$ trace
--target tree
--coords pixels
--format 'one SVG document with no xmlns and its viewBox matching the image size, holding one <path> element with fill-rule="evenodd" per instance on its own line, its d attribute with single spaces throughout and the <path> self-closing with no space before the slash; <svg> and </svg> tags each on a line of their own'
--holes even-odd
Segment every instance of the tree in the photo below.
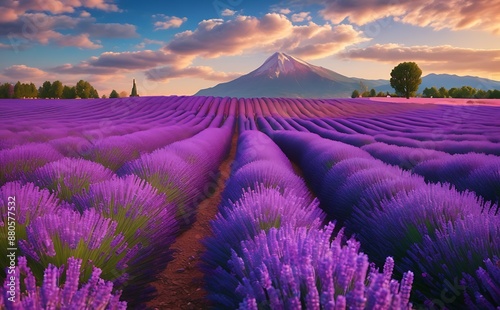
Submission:
<svg viewBox="0 0 500 310">
<path fill-rule="evenodd" d="M 34 83 L 30 83 L 29 86 L 29 97 L 32 98 L 37 98 L 38 96 L 38 91 Z"/>
<path fill-rule="evenodd" d="M 117 91 L 113 89 L 109 96 L 109 98 L 118 98 L 120 97 Z"/>
<path fill-rule="evenodd" d="M 436 87 L 433 87 L 429 88 L 425 88 L 423 91 L 423 96 L 429 98 L 436 98 L 440 97 L 440 94 L 437 88 Z"/>
<path fill-rule="evenodd" d="M 128 97 L 128 95 L 127 91 L 124 90 L 120 92 L 119 95 L 120 98 Z"/>
<path fill-rule="evenodd" d="M 408 100 L 412 96 L 414 96 L 418 89 L 418 88 L 422 81 L 421 77 L 422 71 L 415 62 L 403 62 L 392 69 L 391 73 L 391 77 L 390 82 L 391 86 L 395 89 L 398 94 L 403 94 Z"/>
<path fill-rule="evenodd" d="M 64 87 L 62 83 L 58 80 L 57 80 L 53 82 L 51 86 L 50 97 L 53 98 L 61 98 L 63 93 Z"/>
<path fill-rule="evenodd" d="M 376 97 L 377 93 L 376 93 L 375 89 L 372 88 L 370 91 L 369 97 L 370 96 L 371 97 Z"/>
<path fill-rule="evenodd" d="M 81 80 L 77 82 L 76 87 L 76 94 L 79 98 L 84 99 L 86 99 L 90 97 L 91 86 L 89 82 L 82 80 Z"/>
<path fill-rule="evenodd" d="M 45 81 L 42 85 L 40 90 L 39 88 L 39 97 L 42 98 L 50 98 L 51 86 L 52 85 L 50 81 Z"/>
<path fill-rule="evenodd" d="M 139 96 L 137 92 L 137 88 L 136 86 L 135 79 L 133 79 L 133 85 L 132 90 L 130 96 L 130 97 L 134 97 Z"/>
<path fill-rule="evenodd" d="M 19 81 L 15 84 L 14 89 L 14 98 L 19 99 L 24 97 L 24 94 L 22 89 L 22 85 L 20 81 Z"/>
<path fill-rule="evenodd" d="M 447 98 L 449 96 L 448 91 L 445 87 L 441 87 L 440 89 L 439 87 L 439 91 L 438 89 L 440 96 L 440 98 Z"/>
<path fill-rule="evenodd" d="M 76 88 L 74 87 L 65 86 L 63 87 L 62 98 L 65 99 L 75 99 L 76 97 Z"/>
<path fill-rule="evenodd" d="M 351 98 L 357 98 L 361 95 L 360 94 L 358 90 L 354 90 L 352 93 Z"/>
<path fill-rule="evenodd" d="M 94 87 L 91 86 L 89 98 L 91 98 L 98 99 L 99 97 L 99 95 L 97 91 Z"/>
</svg>

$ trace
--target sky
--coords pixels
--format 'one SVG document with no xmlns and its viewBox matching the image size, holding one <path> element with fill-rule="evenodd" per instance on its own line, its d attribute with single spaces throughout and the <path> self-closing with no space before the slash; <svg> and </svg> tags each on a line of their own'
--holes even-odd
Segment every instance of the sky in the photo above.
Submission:
<svg viewBox="0 0 500 310">
<path fill-rule="evenodd" d="M 421 67 L 424 76 L 431 73 L 442 73 L 478 76 L 500 81 L 500 0 L 303 0 L 186 0 L 182 1 L 88 0 L 0 0 L 0 82 L 32 82 L 39 86 L 45 81 L 59 80 L 72 86 L 80 79 L 89 81 L 101 95 L 108 95 L 113 90 L 130 92 L 134 78 L 140 95 L 191 95 L 202 89 L 230 80 L 256 69 L 274 52 L 282 52 L 350 77 L 388 80 L 393 67 L 404 61 L 414 61 Z"/>
</svg>

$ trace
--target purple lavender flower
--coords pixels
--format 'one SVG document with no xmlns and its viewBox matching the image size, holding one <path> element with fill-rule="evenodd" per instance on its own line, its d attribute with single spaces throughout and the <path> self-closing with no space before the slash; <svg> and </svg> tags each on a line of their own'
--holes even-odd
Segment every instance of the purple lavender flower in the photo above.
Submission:
<svg viewBox="0 0 500 310">
<path fill-rule="evenodd" d="M 325 216 L 318 206 L 320 202 L 316 201 L 310 202 L 303 198 L 296 196 L 293 190 L 286 188 L 282 194 L 279 188 L 267 188 L 261 183 L 253 190 L 243 192 L 241 198 L 230 206 L 221 208 L 215 219 L 211 223 L 213 236 L 204 241 L 207 251 L 204 257 L 205 270 L 214 269 L 218 266 L 227 269 L 227 263 L 231 254 L 231 249 L 238 249 L 241 241 L 251 239 L 263 230 L 268 231 L 271 227 L 278 228 L 284 225 L 291 225 L 298 227 L 320 228 Z"/>
<path fill-rule="evenodd" d="M 426 300 L 431 303 L 441 300 L 441 294 L 455 298 L 448 298 L 451 307 L 457 306 L 464 303 L 464 296 L 463 291 L 466 287 L 459 285 L 463 274 L 473 275 L 483 264 L 483 259 L 491 257 L 498 257 L 500 253 L 498 242 L 500 235 L 499 216 L 479 215 L 471 215 L 461 219 L 447 223 L 435 231 L 434 236 L 427 236 L 419 243 L 412 246 L 407 255 L 399 266 L 405 269 L 414 270 L 416 282 L 415 286 L 423 302 Z"/>
<path fill-rule="evenodd" d="M 8 301 L 7 286 L 7 279 L 3 288 L 0 288 L 1 304 L 8 309 L 69 309 L 127 309 L 127 303 L 120 300 L 121 291 L 117 291 L 113 294 L 113 283 L 99 279 L 100 269 L 94 268 L 93 275 L 96 274 L 98 278 L 92 278 L 87 284 L 80 284 L 80 280 L 82 260 L 71 257 L 67 259 L 66 278 L 64 285 L 61 286 L 61 276 L 64 270 L 64 265 L 59 268 L 49 264 L 45 270 L 41 287 L 35 287 L 34 284 L 36 280 L 24 257 L 19 257 L 19 262 L 16 268 L 16 279 L 23 277 L 26 284 L 26 292 L 21 292 L 19 284 L 16 287 L 16 299 L 14 302 Z"/>
<path fill-rule="evenodd" d="M 362 284 L 366 281 L 366 271 L 368 267 L 368 259 L 358 259 L 367 256 L 359 252 L 359 243 L 351 239 L 347 245 L 342 245 L 342 234 L 330 241 L 334 227 L 331 223 L 324 229 L 300 227 L 294 228 L 288 225 L 262 232 L 253 239 L 241 241 L 242 254 L 238 255 L 234 250 L 229 263 L 233 276 L 239 283 L 238 288 L 231 288 L 234 282 L 223 279 L 219 279 L 219 289 L 212 298 L 216 304 L 221 300 L 227 305 L 230 299 L 243 310 L 247 307 L 245 300 L 255 299 L 258 307 L 285 308 L 299 308 L 303 305 L 307 305 L 311 308 L 333 308 L 337 305 L 341 310 L 345 301 L 349 307 L 356 305 L 363 308 L 364 302 L 373 300 L 375 304 L 390 305 L 394 303 L 403 308 L 407 308 L 409 304 L 403 304 L 402 287 L 394 285 L 395 280 L 387 281 L 391 269 L 389 260 L 383 274 L 373 273 L 370 277 L 367 285 Z M 236 296 L 229 294 L 221 299 L 220 292 L 236 292 Z M 338 296 L 350 296 L 344 300 Z M 406 281 L 404 285 L 411 285 L 410 281 Z M 209 295 L 213 294 L 209 287 Z M 334 289 L 330 285 L 333 281 Z"/>
<path fill-rule="evenodd" d="M 0 186 L 9 181 L 19 180 L 24 174 L 32 172 L 39 167 L 43 166 L 47 163 L 61 159 L 62 155 L 49 145 L 44 143 L 31 143 L 29 144 L 21 145 L 14 148 L 0 151 L 0 165 L 2 168 L 0 171 Z"/>
<path fill-rule="evenodd" d="M 65 158 L 61 160 L 49 163 L 39 168 L 25 178 L 41 187 L 47 188 L 56 194 L 60 198 L 70 202 L 73 196 L 89 189 L 90 184 L 106 180 L 112 178 L 114 173 L 100 164 L 82 159 Z"/>
<path fill-rule="evenodd" d="M 362 204 L 356 207 L 350 219 L 346 222 L 346 226 L 354 228 L 357 232 L 358 237 L 367 252 L 374 261 L 379 263 L 384 260 L 386 254 L 390 254 L 399 260 L 406 255 L 406 251 L 415 243 L 421 242 L 426 235 L 435 236 L 435 231 L 450 221 L 455 221 L 471 215 L 482 217 L 482 207 L 474 194 L 457 192 L 441 185 L 429 185 L 420 187 L 412 191 L 401 191 L 391 199 L 377 200 L 379 208 L 375 209 L 368 208 Z M 393 240 L 398 240 L 397 244 Z"/>
<path fill-rule="evenodd" d="M 175 205 L 166 203 L 166 198 L 163 194 L 159 194 L 156 189 L 145 181 L 134 175 L 130 175 L 123 178 L 116 178 L 98 183 L 92 184 L 86 192 L 73 198 L 80 212 L 90 209 L 95 209 L 104 217 L 109 218 L 117 222 L 117 231 L 123 233 L 128 243 L 132 244 L 136 242 L 144 243 L 143 245 L 153 243 L 167 247 L 172 243 L 178 229 L 178 225 L 175 220 Z"/>
</svg>

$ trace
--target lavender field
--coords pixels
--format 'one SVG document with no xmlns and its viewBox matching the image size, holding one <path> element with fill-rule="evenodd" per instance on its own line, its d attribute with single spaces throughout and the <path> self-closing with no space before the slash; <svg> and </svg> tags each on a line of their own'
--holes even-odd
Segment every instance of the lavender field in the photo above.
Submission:
<svg viewBox="0 0 500 310">
<path fill-rule="evenodd" d="M 210 234 L 200 240 L 204 249 L 197 267 L 203 273 L 204 308 L 237 309 L 500 309 L 500 102 L 490 101 L 491 105 L 461 101 L 409 100 L 233 98 L 175 96 L 79 100 L 0 100 L 0 221 L 1 309 L 143 309 L 159 294 L 153 284 L 177 254 L 170 246 L 197 221 L 200 203 L 214 196 L 213 186 L 224 172 L 220 168 L 236 142 L 236 152 L 216 206 L 216 216 L 210 220 Z"/>
</svg>

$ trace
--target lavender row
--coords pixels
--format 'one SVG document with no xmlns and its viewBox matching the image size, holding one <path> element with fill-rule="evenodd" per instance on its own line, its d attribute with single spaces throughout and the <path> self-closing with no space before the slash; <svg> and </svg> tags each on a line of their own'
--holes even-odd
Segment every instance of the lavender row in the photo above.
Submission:
<svg viewBox="0 0 500 310">
<path fill-rule="evenodd" d="M 382 263 L 385 256 L 392 255 L 400 265 L 399 272 L 410 270 L 416 272 L 416 288 L 420 293 L 420 300 L 438 304 L 441 292 L 447 292 L 446 281 L 460 280 L 463 273 L 474 274 L 475 270 L 484 265 L 483 260 L 500 255 L 500 249 L 495 240 L 500 236 L 500 218 L 489 213 L 482 213 L 483 207 L 475 195 L 467 192 L 463 193 L 438 185 L 426 185 L 423 179 L 410 174 L 376 160 L 359 148 L 322 138 L 316 135 L 296 132 L 276 132 L 272 134 L 273 140 L 291 157 L 298 163 L 321 202 L 321 206 L 325 212 L 344 223 L 348 231 L 356 233 L 361 242 L 363 249 L 378 263 Z M 456 305 L 463 301 L 463 295 L 453 299 Z M 475 253 L 465 257 L 459 253 Z M 469 229 L 467 234 L 462 226 Z M 443 273 L 443 265 L 447 272 Z"/>
<path fill-rule="evenodd" d="M 443 152 L 426 149 L 419 149 L 407 147 L 401 147 L 379 143 L 374 143 L 361 148 L 368 152 L 373 156 L 389 164 L 398 166 L 403 169 L 407 170 L 424 177 L 426 182 L 439 183 L 448 183 L 454 185 L 457 190 L 462 191 L 473 191 L 478 195 L 493 204 L 498 204 L 500 195 L 500 157 L 496 156 L 476 153 L 460 154 L 451 155 Z"/>
<path fill-rule="evenodd" d="M 378 304 L 384 307 L 392 306 L 399 309 L 407 308 L 412 282 L 413 273 L 407 273 L 401 285 L 391 278 L 393 262 L 389 257 L 382 274 L 372 268 L 368 271 L 369 265 L 367 256 L 359 252 L 359 243 L 352 238 L 344 246 L 342 230 L 331 243 L 334 224 L 321 228 L 324 217 L 316 200 L 311 201 L 310 193 L 304 191 L 305 185 L 301 179 L 295 176 L 288 160 L 275 144 L 262 133 L 255 131 L 244 131 L 239 137 L 237 155 L 216 219 L 211 224 L 213 236 L 205 240 L 207 251 L 203 258 L 209 297 L 216 308 L 264 309 L 295 308 L 305 307 L 309 309 L 343 309 L 354 306 L 371 308 Z M 238 189 L 246 185 L 247 189 L 242 191 Z M 240 154 L 253 154 L 248 158 Z"/>
<path fill-rule="evenodd" d="M 190 138 L 173 143 L 149 154 L 145 154 L 133 161 L 125 163 L 118 171 L 118 175 L 124 176 L 133 174 L 148 182 L 160 192 L 166 195 L 166 202 L 176 205 L 176 216 L 183 227 L 189 225 L 195 218 L 197 204 L 211 193 L 206 192 L 205 188 L 211 188 L 218 176 L 218 169 L 223 160 L 228 155 L 234 124 L 234 116 L 228 116 L 226 120 L 218 119 L 222 124 L 221 128 L 212 127 L 204 130 Z"/>
</svg>

